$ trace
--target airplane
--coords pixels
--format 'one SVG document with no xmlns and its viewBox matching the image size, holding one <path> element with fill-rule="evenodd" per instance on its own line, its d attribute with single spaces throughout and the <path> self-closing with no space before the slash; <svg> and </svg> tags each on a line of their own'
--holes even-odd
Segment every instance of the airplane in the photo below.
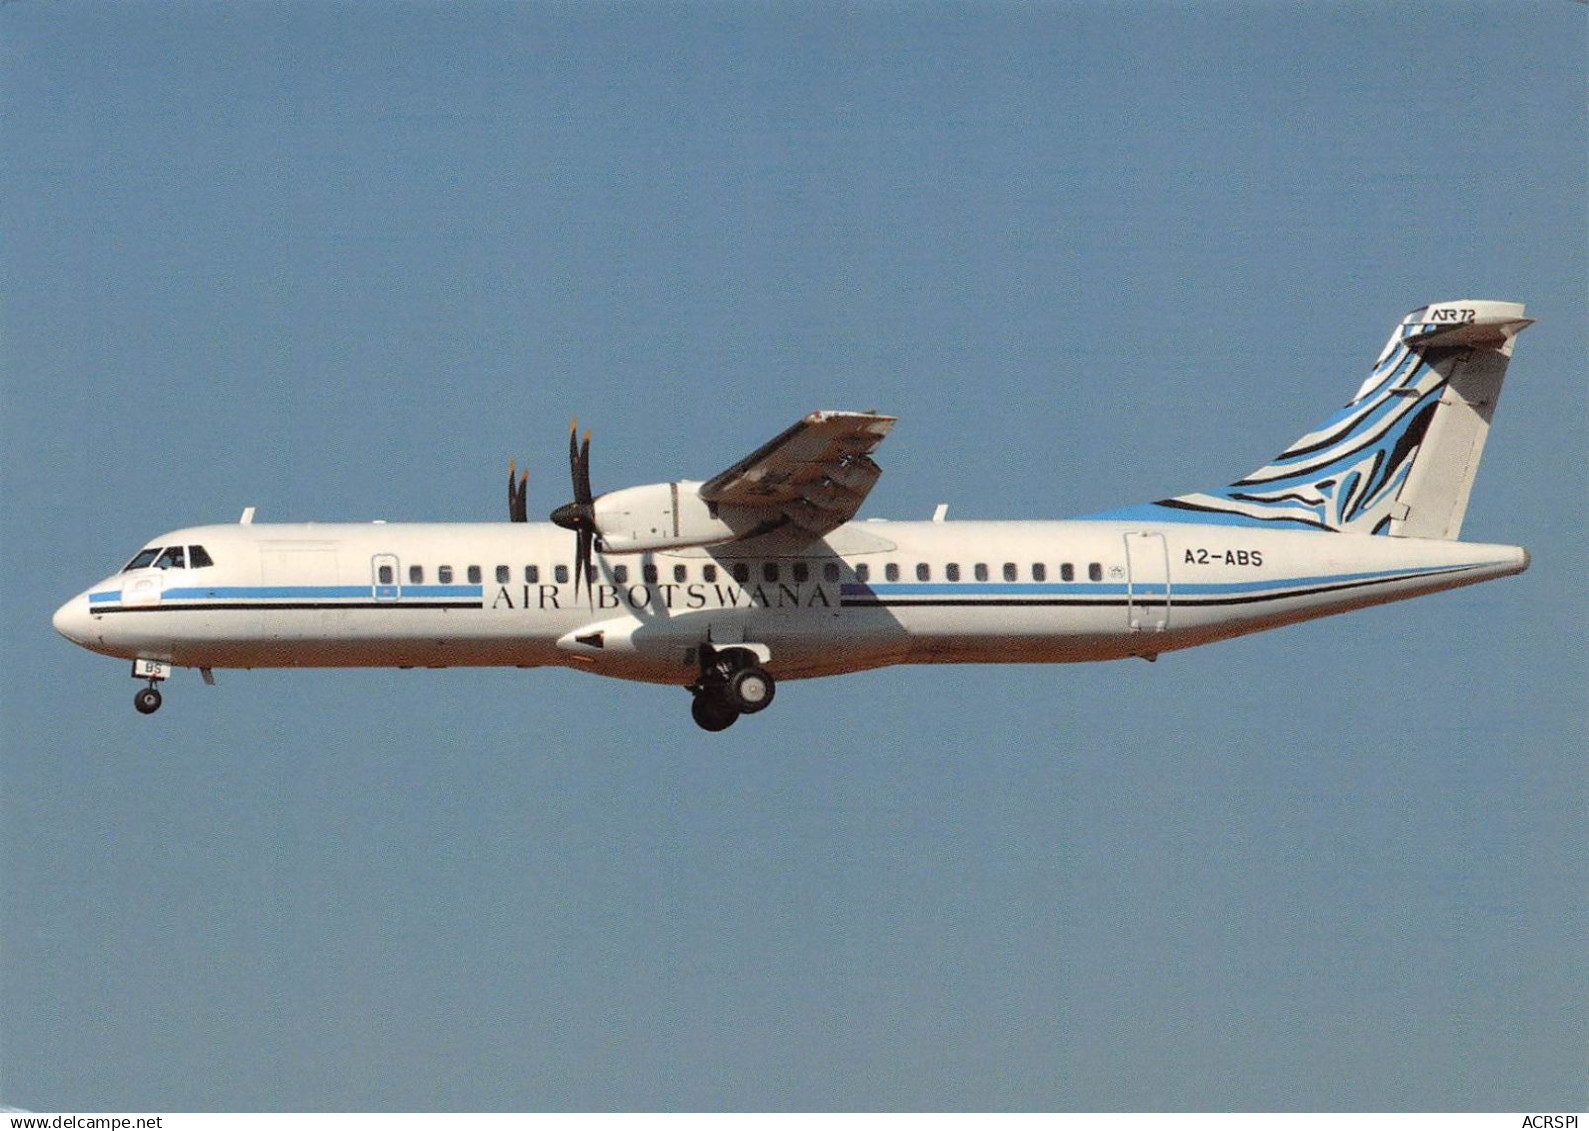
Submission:
<svg viewBox="0 0 1589 1131">
<path fill-rule="evenodd" d="M 778 682 L 911 663 L 1048 663 L 1140 658 L 1520 573 L 1530 565 L 1526 548 L 1457 540 L 1516 335 L 1532 323 L 1519 303 L 1467 300 L 1421 306 L 1402 319 L 1351 401 L 1261 467 L 1227 485 L 1067 521 L 947 521 L 941 505 L 930 521 L 854 520 L 882 470 L 871 456 L 897 419 L 876 412 L 816 411 L 716 476 L 592 493 L 589 433 L 569 439 L 574 498 L 541 523 L 527 522 L 527 476 L 509 462 L 507 523 L 256 524 L 250 507 L 238 523 L 178 529 L 152 539 L 120 570 L 64 603 L 52 621 L 63 637 L 89 650 L 131 660 L 138 712 L 154 713 L 174 666 L 196 667 L 209 684 L 215 668 L 552 666 L 687 688 L 696 724 L 716 732 L 771 705 Z"/>
</svg>

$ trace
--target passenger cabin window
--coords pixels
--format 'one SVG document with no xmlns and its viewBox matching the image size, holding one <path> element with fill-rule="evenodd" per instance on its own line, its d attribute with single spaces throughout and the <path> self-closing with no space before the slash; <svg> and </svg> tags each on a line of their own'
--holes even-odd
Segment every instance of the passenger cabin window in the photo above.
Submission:
<svg viewBox="0 0 1589 1131">
<path fill-rule="evenodd" d="M 838 582 L 840 575 L 839 565 L 833 562 L 826 562 L 823 566 L 823 573 L 824 579 L 828 582 Z"/>
<path fill-rule="evenodd" d="M 411 584 L 422 584 L 424 579 L 424 571 L 423 566 L 417 565 L 411 565 L 409 568 L 408 579 Z"/>
<path fill-rule="evenodd" d="M 535 584 L 539 583 L 540 573 L 538 565 L 526 565 L 524 571 L 525 582 L 531 584 Z"/>
<path fill-rule="evenodd" d="M 554 579 L 556 583 L 561 584 L 567 583 L 569 579 L 569 569 L 567 565 L 559 564 L 554 567 Z"/>
<path fill-rule="evenodd" d="M 716 565 L 708 563 L 703 566 L 702 576 L 704 581 L 710 583 L 716 581 L 718 576 L 718 570 Z"/>
<path fill-rule="evenodd" d="M 1016 564 L 1006 562 L 1003 566 L 1003 577 L 1006 582 L 1015 582 L 1018 578 L 1018 570 Z"/>
<path fill-rule="evenodd" d="M 627 565 L 621 564 L 617 564 L 612 567 L 612 577 L 615 584 L 622 585 L 627 584 L 629 577 L 629 569 Z"/>
<path fill-rule="evenodd" d="M 449 565 L 443 565 L 438 568 L 438 579 L 441 584 L 450 584 L 453 580 L 453 568 Z"/>
<path fill-rule="evenodd" d="M 973 569 L 975 580 L 979 582 L 984 582 L 988 580 L 989 574 L 987 563 L 976 563 Z"/>
<path fill-rule="evenodd" d="M 192 546 L 189 550 L 189 568 L 204 568 L 213 566 L 214 562 L 202 546 Z"/>
<path fill-rule="evenodd" d="M 745 563 L 735 563 L 732 567 L 732 573 L 735 580 L 742 584 L 749 582 L 749 566 Z"/>
<path fill-rule="evenodd" d="M 1095 562 L 1088 565 L 1088 571 L 1090 580 L 1096 582 L 1103 580 L 1103 573 L 1101 564 Z"/>
<path fill-rule="evenodd" d="M 467 566 L 467 579 L 470 584 L 480 584 L 482 580 L 482 570 L 480 566 L 476 565 Z"/>
<path fill-rule="evenodd" d="M 778 582 L 780 573 L 778 563 L 768 562 L 770 563 L 764 563 L 762 572 L 764 580 L 769 583 L 774 583 Z"/>
<path fill-rule="evenodd" d="M 810 572 L 809 565 L 804 561 L 794 563 L 792 568 L 794 581 L 798 584 L 803 584 L 809 580 Z"/>
<path fill-rule="evenodd" d="M 929 563 L 917 563 L 915 574 L 918 581 L 923 582 L 931 581 L 931 569 Z"/>
<path fill-rule="evenodd" d="M 869 581 L 870 575 L 869 563 L 858 563 L 855 567 L 855 574 L 857 581 L 865 583 Z"/>
<path fill-rule="evenodd" d="M 160 554 L 160 547 L 142 549 L 124 568 L 124 572 L 149 567 Z"/>
<path fill-rule="evenodd" d="M 961 575 L 960 567 L 958 563 L 948 563 L 945 568 L 946 579 L 951 582 L 956 582 L 960 581 Z"/>
<path fill-rule="evenodd" d="M 391 585 L 394 581 L 394 572 L 393 567 L 389 564 L 383 564 L 378 567 L 378 580 L 380 585 Z"/>
<path fill-rule="evenodd" d="M 1033 581 L 1038 582 L 1042 582 L 1046 581 L 1046 564 L 1039 562 L 1031 564 L 1031 573 Z"/>
<path fill-rule="evenodd" d="M 659 581 L 659 577 L 657 565 L 651 564 L 642 565 L 642 579 L 645 584 L 653 584 Z"/>
<path fill-rule="evenodd" d="M 506 565 L 497 565 L 495 572 L 495 576 L 497 584 L 507 584 L 510 580 L 511 574 L 510 567 Z"/>
<path fill-rule="evenodd" d="M 1074 581 L 1075 575 L 1074 567 L 1072 563 L 1063 563 L 1060 568 L 1061 580 L 1067 582 Z"/>
<path fill-rule="evenodd" d="M 899 580 L 900 572 L 898 564 L 894 563 L 888 563 L 885 567 L 885 581 L 894 582 Z"/>
<path fill-rule="evenodd" d="M 673 575 L 675 583 L 684 583 L 687 579 L 687 567 L 682 564 L 676 564 L 673 568 Z"/>
<path fill-rule="evenodd" d="M 184 547 L 174 546 L 166 549 L 155 563 L 155 567 L 161 569 L 181 569 L 186 568 L 186 557 Z"/>
</svg>

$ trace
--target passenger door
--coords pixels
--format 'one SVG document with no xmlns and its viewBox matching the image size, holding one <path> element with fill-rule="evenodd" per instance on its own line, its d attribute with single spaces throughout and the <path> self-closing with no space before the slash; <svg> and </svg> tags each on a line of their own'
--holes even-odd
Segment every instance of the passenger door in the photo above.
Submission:
<svg viewBox="0 0 1589 1131">
<path fill-rule="evenodd" d="M 1128 570 L 1128 625 L 1132 631 L 1165 631 L 1168 625 L 1171 601 L 1167 545 L 1164 535 L 1157 533 L 1129 533 L 1124 536 Z"/>
</svg>

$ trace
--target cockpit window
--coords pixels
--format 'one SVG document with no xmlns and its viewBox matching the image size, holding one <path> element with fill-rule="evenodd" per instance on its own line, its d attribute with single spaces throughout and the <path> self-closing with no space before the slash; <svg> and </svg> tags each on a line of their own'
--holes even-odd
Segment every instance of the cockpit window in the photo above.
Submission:
<svg viewBox="0 0 1589 1131">
<path fill-rule="evenodd" d="M 186 568 L 186 556 L 184 546 L 174 546 L 166 549 L 155 563 L 155 568 L 162 569 L 181 569 Z"/>
<path fill-rule="evenodd" d="M 161 552 L 159 547 L 143 549 L 125 566 L 123 572 L 145 568 L 151 565 Z"/>
<path fill-rule="evenodd" d="M 213 566 L 214 562 L 203 547 L 195 545 L 189 548 L 189 568 L 201 568 Z"/>
</svg>

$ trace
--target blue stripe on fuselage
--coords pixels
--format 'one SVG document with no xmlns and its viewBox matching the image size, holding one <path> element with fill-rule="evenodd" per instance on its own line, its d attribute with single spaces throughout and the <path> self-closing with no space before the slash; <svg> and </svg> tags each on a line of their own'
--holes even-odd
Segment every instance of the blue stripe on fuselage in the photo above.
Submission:
<svg viewBox="0 0 1589 1131">
<path fill-rule="evenodd" d="M 179 601 L 255 601 L 259 602 L 319 600 L 333 601 L 348 600 L 371 600 L 374 590 L 372 586 L 366 584 L 353 586 L 187 586 L 169 588 L 160 593 L 160 603 Z M 390 603 L 400 604 L 407 600 L 464 599 L 481 599 L 484 593 L 482 585 L 404 585 L 398 597 L 392 598 Z M 89 593 L 90 606 L 103 605 L 118 602 L 122 599 L 119 589 Z"/>
<path fill-rule="evenodd" d="M 1140 595 L 1162 594 L 1164 587 L 1163 581 L 1137 582 L 1134 588 L 1119 583 L 1000 583 L 996 582 L 890 583 L 845 583 L 841 587 L 842 597 L 908 598 L 912 597 L 1063 596 L 1121 596 L 1133 591 Z M 1485 563 L 1400 568 L 1354 573 L 1225 582 L 1185 582 L 1172 579 L 1170 589 L 1176 595 L 1223 595 L 1362 583 L 1395 578 L 1410 578 L 1439 573 L 1459 572 Z"/>
</svg>

